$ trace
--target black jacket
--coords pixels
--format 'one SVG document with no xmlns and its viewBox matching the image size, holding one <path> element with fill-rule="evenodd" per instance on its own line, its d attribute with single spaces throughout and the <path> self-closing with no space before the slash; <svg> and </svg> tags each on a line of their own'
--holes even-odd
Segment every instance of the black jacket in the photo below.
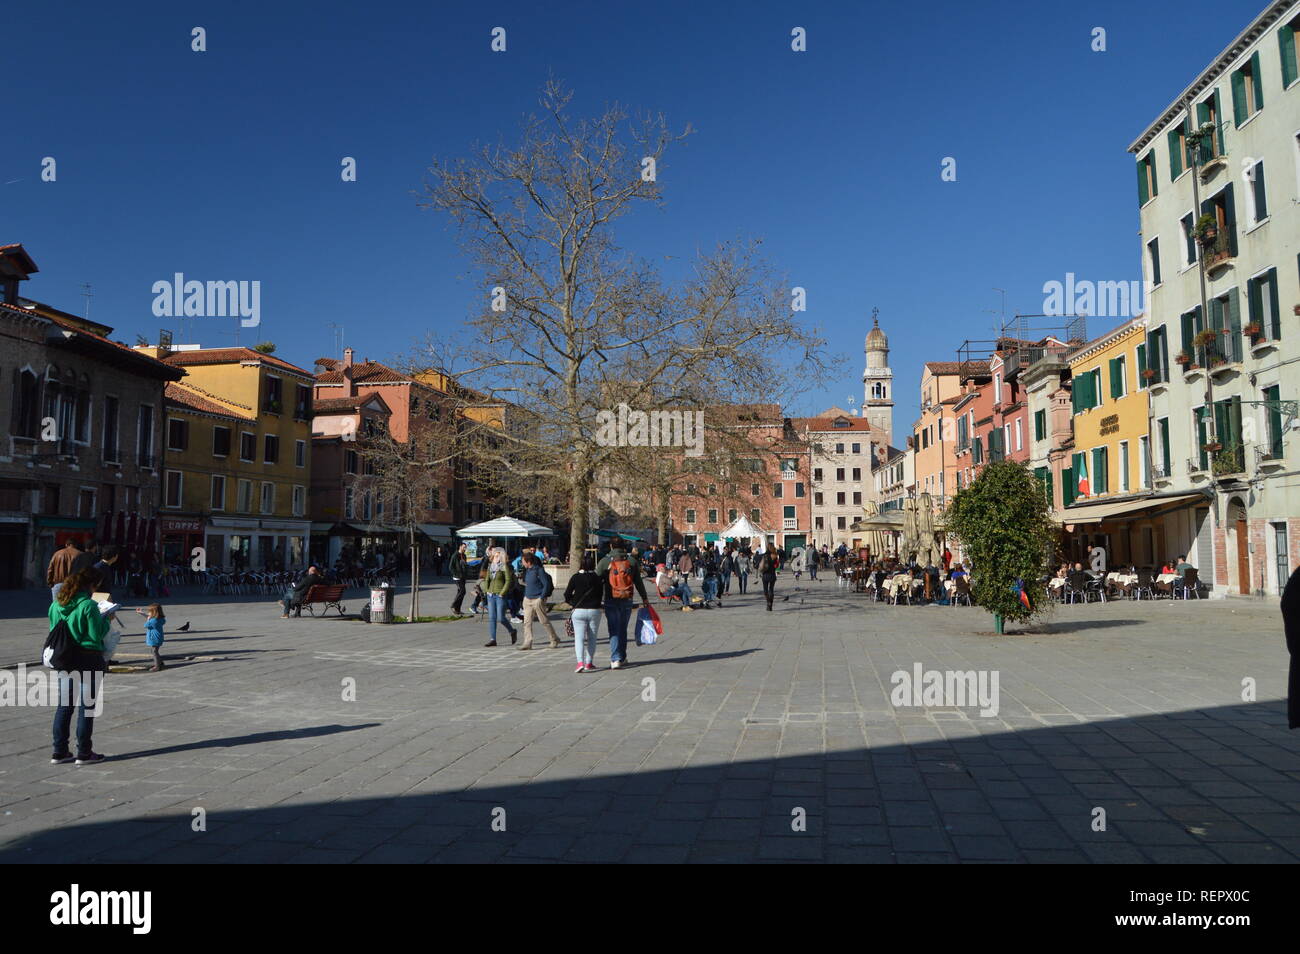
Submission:
<svg viewBox="0 0 1300 954">
<path fill-rule="evenodd" d="M 308 573 L 292 588 L 292 598 L 294 602 L 302 602 L 305 598 L 311 586 L 324 583 L 322 579 L 318 574 Z"/>
<path fill-rule="evenodd" d="M 451 557 L 449 570 L 452 578 L 458 580 L 464 580 L 467 578 L 468 566 L 468 562 L 462 553 L 458 552 Z"/>
<path fill-rule="evenodd" d="M 1283 591 L 1281 602 L 1286 644 L 1290 655 L 1288 690 L 1288 722 L 1291 729 L 1300 728 L 1300 568 L 1296 568 Z"/>
<path fill-rule="evenodd" d="M 599 609 L 602 605 L 602 599 L 605 586 L 605 580 L 595 572 L 587 571 L 579 571 L 570 578 L 564 593 L 565 602 L 575 609 Z"/>
</svg>

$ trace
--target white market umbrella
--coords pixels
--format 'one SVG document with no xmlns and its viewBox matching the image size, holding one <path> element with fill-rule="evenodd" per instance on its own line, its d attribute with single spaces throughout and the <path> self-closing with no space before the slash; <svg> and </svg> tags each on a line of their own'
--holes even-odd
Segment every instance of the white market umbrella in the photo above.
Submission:
<svg viewBox="0 0 1300 954">
<path fill-rule="evenodd" d="M 719 533 L 719 538 L 723 540 L 730 539 L 740 539 L 751 540 L 755 538 L 765 538 L 765 532 L 760 528 L 743 515 Z"/>
<path fill-rule="evenodd" d="M 462 528 L 456 533 L 460 537 L 539 537 L 552 535 L 552 529 L 508 516 L 503 516 Z"/>
</svg>

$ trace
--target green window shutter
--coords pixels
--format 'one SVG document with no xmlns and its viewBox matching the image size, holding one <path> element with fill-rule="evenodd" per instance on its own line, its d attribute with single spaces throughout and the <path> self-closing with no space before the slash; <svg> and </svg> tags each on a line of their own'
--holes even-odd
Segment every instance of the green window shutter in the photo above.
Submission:
<svg viewBox="0 0 1300 954">
<path fill-rule="evenodd" d="M 1244 77 L 1240 69 L 1231 74 L 1231 85 L 1235 126 L 1239 128 L 1248 117 Z"/>
<path fill-rule="evenodd" d="M 1114 358 L 1109 360 L 1110 392 L 1110 396 L 1112 400 L 1118 399 L 1122 393 L 1123 377 L 1122 361 L 1118 358 Z"/>
<path fill-rule="evenodd" d="M 1176 180 L 1182 171 L 1182 160 L 1179 137 L 1182 130 L 1179 126 L 1170 130 L 1167 134 L 1167 142 L 1169 151 L 1170 181 Z"/>
<path fill-rule="evenodd" d="M 1280 403 L 1280 386 L 1275 386 L 1265 389 L 1264 396 L 1267 402 L 1266 409 L 1268 424 L 1268 444 L 1270 456 L 1274 458 L 1280 458 L 1283 453 L 1282 418 Z"/>
<path fill-rule="evenodd" d="M 1234 287 L 1228 292 L 1227 301 L 1226 327 L 1229 333 L 1227 346 L 1223 350 L 1226 358 L 1231 361 L 1242 361 L 1242 325 L 1239 304 L 1239 289 Z"/>
<path fill-rule="evenodd" d="M 1210 120 L 1209 104 L 1205 102 L 1201 102 L 1196 105 L 1196 121 L 1198 129 Z"/>
<path fill-rule="evenodd" d="M 1254 100 L 1254 105 L 1256 110 L 1262 109 L 1264 105 L 1262 74 L 1260 66 L 1259 52 L 1257 50 L 1251 57 L 1251 66 L 1253 82 Z"/>
<path fill-rule="evenodd" d="M 1214 110 L 1214 114 L 1216 118 L 1219 153 L 1222 154 L 1226 153 L 1224 138 L 1224 127 L 1227 125 L 1223 118 L 1223 112 L 1219 91 L 1216 87 L 1213 96 Z"/>
<path fill-rule="evenodd" d="M 1161 450 L 1161 455 L 1164 475 L 1167 477 L 1171 474 L 1171 465 L 1169 439 L 1168 419 L 1166 418 L 1159 421 L 1158 429 L 1160 438 Z"/>
<path fill-rule="evenodd" d="M 1271 337 L 1274 341 L 1281 338 L 1281 326 L 1278 296 L 1277 275 L 1277 268 L 1271 268 L 1266 276 L 1270 291 L 1270 314 L 1262 317 L 1271 323 Z"/>
<path fill-rule="evenodd" d="M 1296 80 L 1298 73 L 1296 52 L 1295 31 L 1291 26 L 1284 24 L 1279 30 L 1278 35 L 1282 75 L 1282 81 L 1284 90 Z"/>
<path fill-rule="evenodd" d="M 1061 480 L 1061 490 L 1062 506 L 1067 507 L 1071 505 L 1075 498 L 1075 485 L 1072 467 L 1067 467 L 1062 469 Z"/>
<path fill-rule="evenodd" d="M 1228 235 L 1230 253 L 1235 256 L 1237 252 L 1237 235 L 1234 192 L 1234 183 L 1229 182 L 1223 191 L 1225 210 L 1225 225 Z"/>
<path fill-rule="evenodd" d="M 1145 388 L 1147 385 L 1144 373 L 1147 369 L 1146 358 L 1147 345 L 1144 343 L 1139 343 L 1136 348 L 1137 369 L 1139 388 Z"/>
<path fill-rule="evenodd" d="M 1253 191 L 1255 211 L 1255 222 L 1262 222 L 1267 216 L 1267 207 L 1266 190 L 1264 176 L 1264 163 L 1261 159 L 1254 167 L 1255 185 Z"/>
<path fill-rule="evenodd" d="M 1140 206 L 1144 205 L 1149 201 L 1148 184 L 1144 159 L 1139 159 L 1136 165 L 1137 172 Z"/>
</svg>

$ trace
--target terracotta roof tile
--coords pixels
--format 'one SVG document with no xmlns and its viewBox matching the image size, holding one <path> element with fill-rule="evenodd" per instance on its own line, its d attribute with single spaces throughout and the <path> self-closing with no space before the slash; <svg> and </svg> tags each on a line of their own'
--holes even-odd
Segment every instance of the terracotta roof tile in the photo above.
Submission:
<svg viewBox="0 0 1300 954">
<path fill-rule="evenodd" d="M 237 347 L 233 348 L 205 349 L 190 351 L 175 351 L 163 359 L 165 363 L 174 366 L 205 365 L 256 361 L 310 378 L 314 376 L 308 371 L 274 356 L 261 353 L 249 348 Z"/>
<path fill-rule="evenodd" d="M 870 424 L 865 418 L 845 415 L 843 420 L 847 421 L 847 426 L 836 426 L 835 422 L 838 418 L 832 417 L 809 418 L 795 419 L 796 426 L 802 426 L 811 431 L 828 432 L 863 432 L 872 430 Z"/>
<path fill-rule="evenodd" d="M 41 313 L 37 311 L 0 302 L 0 308 L 27 317 L 36 317 L 102 345 L 106 345 L 123 355 L 127 355 L 156 371 L 160 377 L 179 377 L 175 373 L 180 369 L 170 368 L 166 363 L 161 362 L 126 345 L 89 330 L 72 321 L 51 313 Z"/>
<path fill-rule="evenodd" d="M 242 421 L 254 420 L 254 414 L 241 414 L 187 387 L 174 383 L 167 383 L 163 397 L 167 403 L 200 413 Z"/>
<path fill-rule="evenodd" d="M 387 408 L 387 405 L 380 396 L 374 393 L 359 394 L 354 397 L 318 398 L 313 401 L 312 407 L 314 413 L 319 414 L 355 410 L 373 400 L 377 400 Z"/>
<path fill-rule="evenodd" d="M 409 376 L 393 369 L 379 362 L 366 361 L 352 364 L 352 380 L 359 384 L 373 384 L 385 382 L 408 382 L 412 380 Z M 318 384 L 339 384 L 343 382 L 342 366 L 340 362 L 334 361 L 325 370 L 314 376 Z M 316 362 L 319 365 L 332 359 L 320 359 Z"/>
</svg>

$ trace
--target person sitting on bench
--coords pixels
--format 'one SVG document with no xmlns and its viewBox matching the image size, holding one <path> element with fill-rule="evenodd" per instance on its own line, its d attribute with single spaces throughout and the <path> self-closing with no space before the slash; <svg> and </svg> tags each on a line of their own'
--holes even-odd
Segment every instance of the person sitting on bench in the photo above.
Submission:
<svg viewBox="0 0 1300 954">
<path fill-rule="evenodd" d="M 325 583 L 315 565 L 311 565 L 301 580 L 294 586 L 285 592 L 284 598 L 280 601 L 283 608 L 282 619 L 288 618 L 291 609 L 296 610 L 296 615 L 300 617 L 302 604 L 313 585 Z"/>
</svg>

